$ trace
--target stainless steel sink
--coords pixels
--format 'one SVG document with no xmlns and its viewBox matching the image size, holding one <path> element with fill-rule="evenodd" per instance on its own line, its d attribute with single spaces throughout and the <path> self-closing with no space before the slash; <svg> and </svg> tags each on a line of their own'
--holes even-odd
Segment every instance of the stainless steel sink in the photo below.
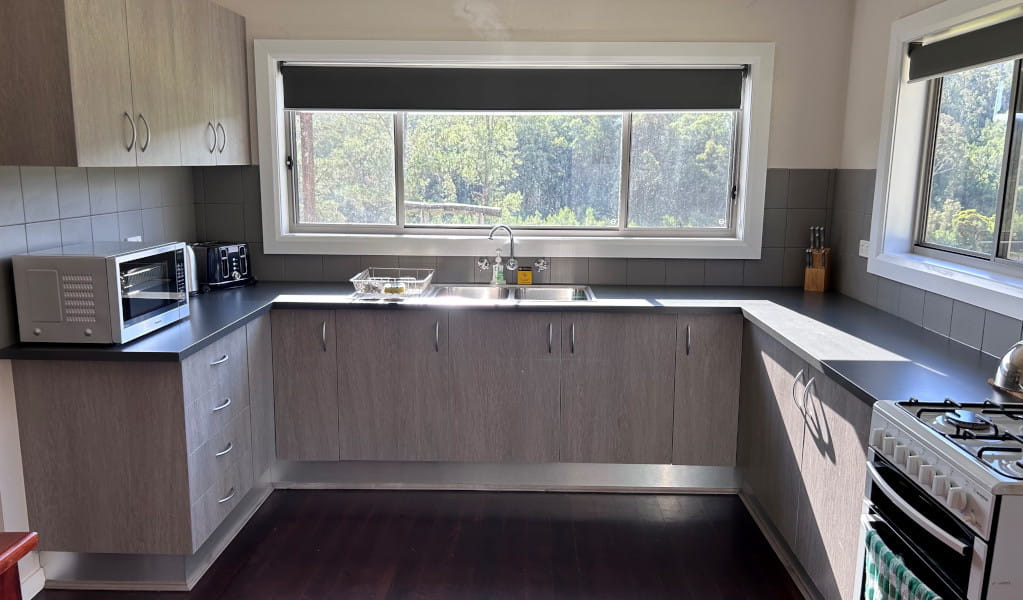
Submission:
<svg viewBox="0 0 1023 600">
<path fill-rule="evenodd" d="M 526 301 L 561 302 L 593 301 L 592 290 L 587 286 L 520 286 L 513 289 L 514 299 Z"/>
<path fill-rule="evenodd" d="M 587 286 L 529 285 L 531 286 L 501 285 L 467 285 L 433 285 L 426 296 L 441 298 L 460 298 L 468 300 L 483 300 L 498 301 L 503 300 L 529 302 L 573 302 L 592 301 L 594 297 L 591 289 Z"/>
</svg>

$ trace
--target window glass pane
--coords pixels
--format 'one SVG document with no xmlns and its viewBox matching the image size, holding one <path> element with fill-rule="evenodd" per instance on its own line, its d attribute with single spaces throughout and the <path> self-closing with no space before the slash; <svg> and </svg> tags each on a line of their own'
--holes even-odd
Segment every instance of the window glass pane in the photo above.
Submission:
<svg viewBox="0 0 1023 600">
<path fill-rule="evenodd" d="M 620 194 L 622 118 L 620 114 L 454 113 L 408 113 L 405 126 L 404 190 L 407 225 L 488 225 L 497 224 L 564 227 L 616 227 Z"/>
<path fill-rule="evenodd" d="M 307 112 L 295 111 L 294 115 L 295 149 L 293 172 L 296 186 L 298 223 L 310 224 L 396 224 L 393 115 L 389 113 L 363 112 Z"/>
<path fill-rule="evenodd" d="M 734 134 L 736 111 L 674 113 L 634 113 L 632 124 L 629 207 L 629 226 L 664 228 L 729 228 Z"/>
<path fill-rule="evenodd" d="M 924 242 L 985 254 L 992 253 L 995 237 L 995 216 L 999 206 L 998 195 L 1002 174 L 1008 111 L 1011 92 L 1013 61 L 1007 61 L 943 77 L 939 102 L 932 168 L 924 238 Z"/>
<path fill-rule="evenodd" d="M 1023 140 L 1017 137 L 1015 165 L 1013 175 L 1009 180 L 1014 189 L 1007 191 L 1007 204 L 1005 214 L 1006 224 L 1003 238 L 1006 242 L 1003 257 L 1013 260 L 1023 262 L 1023 151 Z M 1023 113 L 1017 113 L 1017 136 L 1023 136 L 1023 127 L 1021 123 L 1023 119 Z"/>
</svg>

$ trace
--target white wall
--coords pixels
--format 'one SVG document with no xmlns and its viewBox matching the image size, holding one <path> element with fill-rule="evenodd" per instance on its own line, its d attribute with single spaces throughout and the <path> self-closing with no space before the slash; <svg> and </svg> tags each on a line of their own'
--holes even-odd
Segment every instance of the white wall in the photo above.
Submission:
<svg viewBox="0 0 1023 600">
<path fill-rule="evenodd" d="M 859 169 L 876 169 L 884 98 L 884 90 L 891 25 L 900 18 L 939 3 L 939 0 L 856 0 L 853 22 L 850 62 L 848 72 L 847 99 L 840 159 L 837 164 L 838 168 Z"/>
<path fill-rule="evenodd" d="M 372 0 L 216 0 L 223 5 L 245 16 L 250 38 L 333 39 L 576 41 L 743 41 L 776 43 L 774 92 L 769 167 L 832 168 L 839 163 L 853 0 Z"/>
</svg>

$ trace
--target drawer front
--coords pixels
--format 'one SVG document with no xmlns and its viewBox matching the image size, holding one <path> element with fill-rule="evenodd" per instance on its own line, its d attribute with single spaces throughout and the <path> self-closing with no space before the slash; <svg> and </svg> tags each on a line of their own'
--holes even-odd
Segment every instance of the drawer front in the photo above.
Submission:
<svg viewBox="0 0 1023 600">
<path fill-rule="evenodd" d="M 243 411 L 224 435 L 210 442 L 223 442 L 223 447 L 206 445 L 190 458 L 190 481 L 194 467 L 195 487 L 209 486 L 193 497 L 191 509 L 193 551 L 197 550 L 251 489 L 253 484 L 251 442 L 248 411 Z M 226 449 L 229 442 L 234 445 L 230 452 L 218 457 L 217 453 Z"/>
<path fill-rule="evenodd" d="M 186 403 L 193 401 L 213 390 L 231 391 L 237 394 L 241 391 L 238 387 L 242 381 L 247 380 L 247 366 L 245 328 L 239 329 L 216 341 L 183 361 L 182 366 L 183 387 Z M 247 401 L 247 382 L 244 390 Z"/>
<path fill-rule="evenodd" d="M 239 472 L 246 468 L 251 471 L 251 429 L 248 409 L 242 409 L 223 430 L 214 435 L 189 455 L 188 466 L 190 501 L 194 502 L 216 485 L 230 478 L 228 474 Z"/>
</svg>

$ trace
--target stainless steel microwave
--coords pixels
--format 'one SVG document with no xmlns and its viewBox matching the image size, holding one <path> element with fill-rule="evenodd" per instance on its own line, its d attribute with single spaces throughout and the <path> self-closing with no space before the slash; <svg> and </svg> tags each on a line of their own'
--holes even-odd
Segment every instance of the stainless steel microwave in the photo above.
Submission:
<svg viewBox="0 0 1023 600">
<path fill-rule="evenodd" d="M 35 252 L 12 257 L 20 338 L 24 342 L 77 343 L 124 343 L 189 316 L 189 309 L 185 270 L 185 244 L 180 242 L 155 245 L 135 242 L 97 242 Z"/>
</svg>

